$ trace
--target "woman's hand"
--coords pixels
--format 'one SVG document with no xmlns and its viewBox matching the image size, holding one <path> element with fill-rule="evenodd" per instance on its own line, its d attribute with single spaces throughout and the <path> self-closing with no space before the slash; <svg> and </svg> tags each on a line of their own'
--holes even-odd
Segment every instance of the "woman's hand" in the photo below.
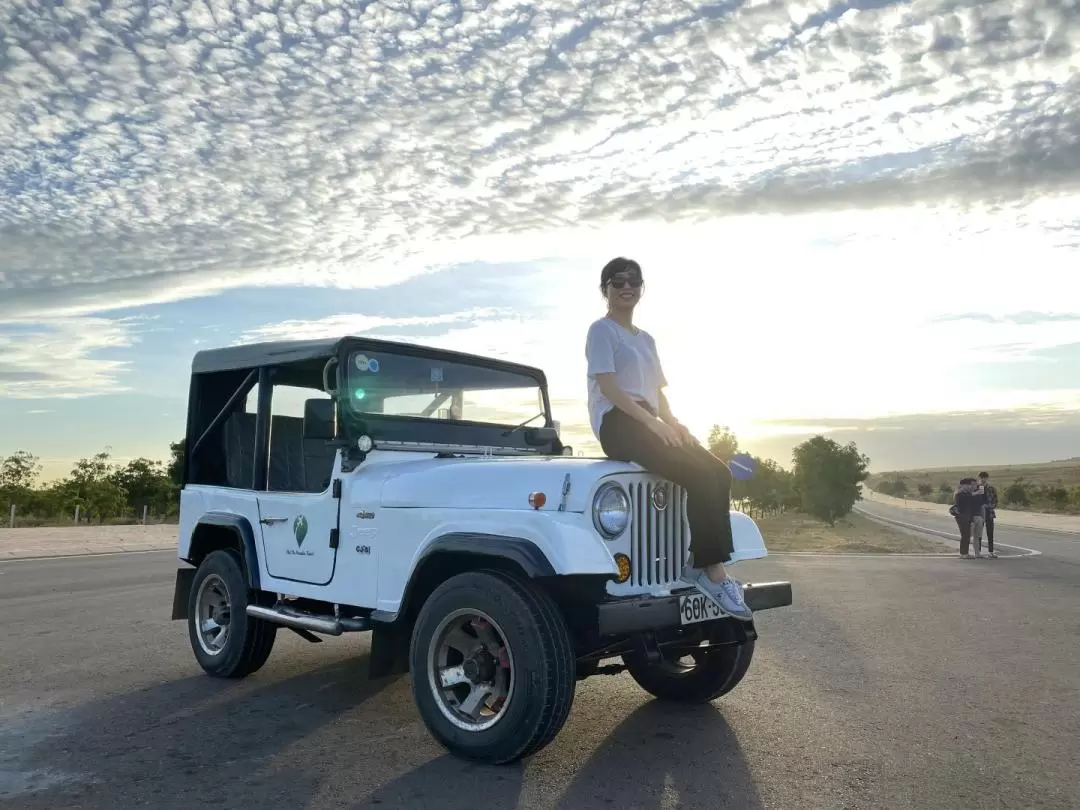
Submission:
<svg viewBox="0 0 1080 810">
<path fill-rule="evenodd" d="M 685 438 L 680 431 L 668 424 L 658 419 L 653 419 L 646 423 L 650 430 L 664 441 L 667 445 L 675 447 L 681 446 L 685 442 Z"/>
<path fill-rule="evenodd" d="M 693 435 L 688 427 L 680 422 L 676 422 L 673 426 L 676 431 L 681 437 L 684 445 L 688 446 L 696 443 L 697 439 Z"/>
</svg>

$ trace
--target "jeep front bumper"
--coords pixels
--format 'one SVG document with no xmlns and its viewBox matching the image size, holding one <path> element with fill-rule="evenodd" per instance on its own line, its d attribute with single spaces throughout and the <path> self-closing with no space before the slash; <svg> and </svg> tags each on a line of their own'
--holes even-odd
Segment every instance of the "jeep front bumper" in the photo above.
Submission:
<svg viewBox="0 0 1080 810">
<path fill-rule="evenodd" d="M 696 592 L 693 588 L 685 588 L 666 596 L 641 596 L 625 597 L 606 601 L 598 605 L 598 631 L 601 636 L 623 635 L 680 626 L 680 596 Z M 770 582 L 744 585 L 744 597 L 753 612 L 792 605 L 792 590 L 790 582 Z M 740 621 L 724 616 L 720 621 Z"/>
</svg>

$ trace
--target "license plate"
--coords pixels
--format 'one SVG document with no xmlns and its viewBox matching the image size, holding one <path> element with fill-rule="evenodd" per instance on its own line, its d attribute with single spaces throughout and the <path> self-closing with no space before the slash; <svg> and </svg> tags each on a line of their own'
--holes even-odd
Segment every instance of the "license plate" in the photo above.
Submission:
<svg viewBox="0 0 1080 810">
<path fill-rule="evenodd" d="M 726 616 L 713 601 L 700 593 L 688 593 L 679 597 L 680 623 L 684 625 L 719 619 Z"/>
</svg>

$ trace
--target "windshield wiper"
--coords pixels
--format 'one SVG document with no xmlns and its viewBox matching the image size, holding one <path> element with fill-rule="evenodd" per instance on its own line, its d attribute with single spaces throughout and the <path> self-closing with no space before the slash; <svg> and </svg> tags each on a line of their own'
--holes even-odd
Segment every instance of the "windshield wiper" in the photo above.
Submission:
<svg viewBox="0 0 1080 810">
<path fill-rule="evenodd" d="M 538 418 L 545 416 L 545 412 L 541 410 L 541 412 L 523 422 L 511 429 L 504 431 L 501 435 L 504 437 L 508 437 Z"/>
</svg>

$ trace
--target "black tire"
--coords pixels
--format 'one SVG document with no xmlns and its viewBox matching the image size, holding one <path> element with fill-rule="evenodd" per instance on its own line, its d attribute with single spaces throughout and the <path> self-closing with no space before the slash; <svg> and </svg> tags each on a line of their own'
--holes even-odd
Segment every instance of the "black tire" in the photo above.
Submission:
<svg viewBox="0 0 1080 810">
<path fill-rule="evenodd" d="M 257 671 L 266 663 L 276 639 L 277 625 L 250 616 L 245 612 L 250 601 L 248 586 L 241 568 L 239 554 L 231 549 L 213 551 L 203 559 L 196 571 L 188 597 L 188 622 L 189 640 L 196 659 L 205 672 L 214 677 L 236 679 L 245 677 Z M 226 594 L 228 619 L 226 640 L 219 650 L 205 649 L 200 639 L 199 594 L 205 582 L 208 588 L 217 586 L 219 591 L 223 588 Z"/>
<path fill-rule="evenodd" d="M 736 687 L 748 671 L 754 652 L 754 639 L 749 639 L 743 644 L 696 650 L 691 655 L 695 661 L 692 666 L 682 667 L 679 663 L 678 653 L 664 652 L 665 660 L 657 664 L 649 664 L 636 654 L 624 656 L 628 671 L 639 686 L 657 698 L 681 703 L 696 704 L 707 703 L 726 694 Z"/>
<path fill-rule="evenodd" d="M 499 571 L 487 570 L 456 575 L 443 583 L 427 598 L 415 623 L 410 647 L 410 665 L 413 695 L 420 715 L 433 737 L 452 753 L 466 759 L 496 764 L 509 763 L 536 752 L 551 742 L 564 725 L 576 695 L 575 658 L 568 630 L 555 603 L 545 592 L 522 580 Z M 474 729 L 458 727 L 447 715 L 455 712 L 437 692 L 433 658 L 440 645 L 436 636 L 442 623 L 460 611 L 466 611 L 456 620 L 467 621 L 469 611 L 480 611 L 495 624 L 492 631 L 508 650 L 510 691 L 498 717 L 490 727 Z M 464 683 L 459 689 L 467 693 L 471 687 Z"/>
</svg>

